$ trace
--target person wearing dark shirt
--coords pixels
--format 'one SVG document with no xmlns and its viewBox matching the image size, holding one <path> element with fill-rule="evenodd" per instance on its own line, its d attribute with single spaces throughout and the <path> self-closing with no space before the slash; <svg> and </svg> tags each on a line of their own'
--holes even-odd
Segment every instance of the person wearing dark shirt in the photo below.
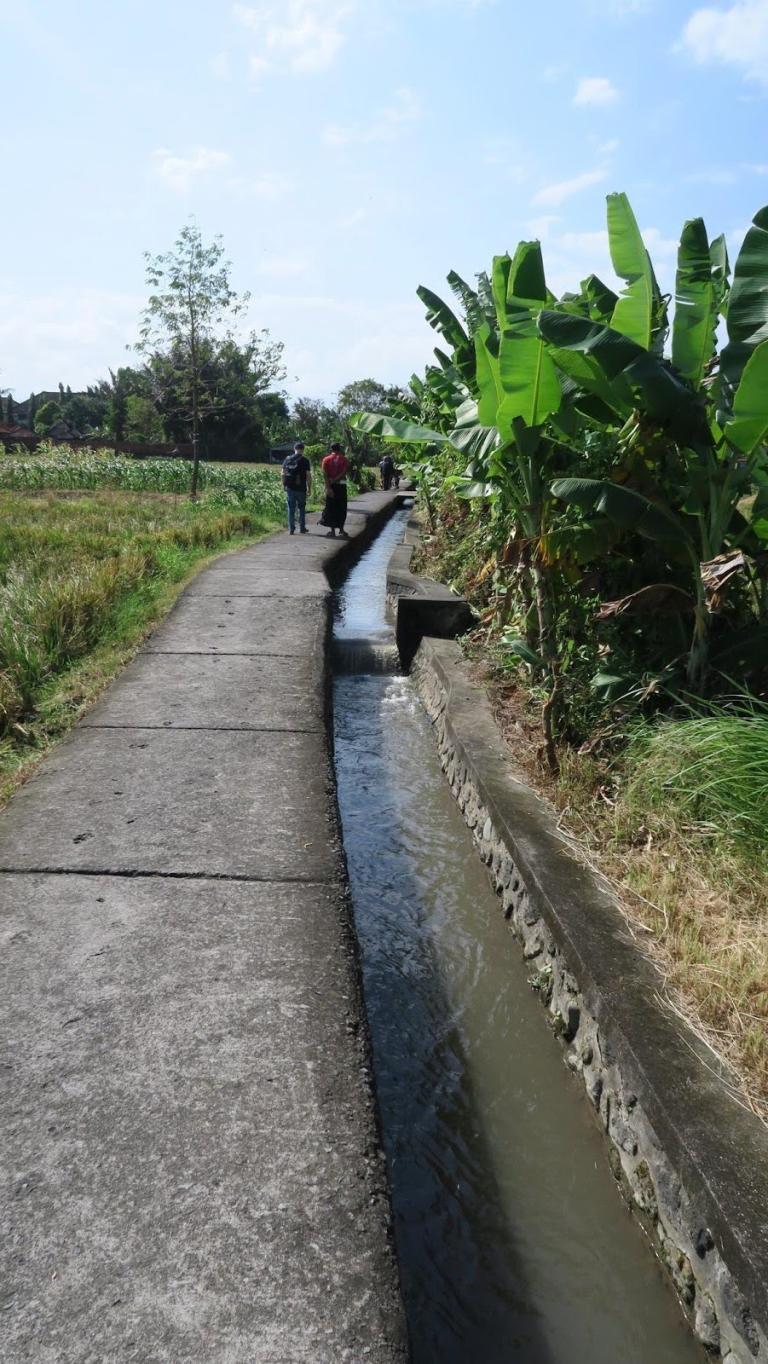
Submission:
<svg viewBox="0 0 768 1364">
<path fill-rule="evenodd" d="M 304 442 L 297 442 L 291 455 L 287 456 L 282 465 L 282 480 L 287 499 L 289 531 L 292 536 L 295 532 L 296 512 L 299 516 L 299 529 L 301 534 L 308 533 L 306 525 L 306 503 L 308 494 L 311 494 L 311 464 L 304 454 Z"/>
</svg>

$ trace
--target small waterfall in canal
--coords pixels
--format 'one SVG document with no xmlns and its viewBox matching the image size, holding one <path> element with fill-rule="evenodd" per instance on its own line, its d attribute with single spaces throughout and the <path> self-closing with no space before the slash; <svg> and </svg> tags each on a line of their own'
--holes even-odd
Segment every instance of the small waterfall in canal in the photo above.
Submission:
<svg viewBox="0 0 768 1364">
<path fill-rule="evenodd" d="M 374 1072 L 393 1201 L 395 1234 L 415 1364 L 690 1364 L 703 1360 L 641 1231 L 627 1213 L 609 1169 L 607 1151 L 583 1092 L 564 1067 L 563 1053 L 527 980 L 525 964 L 443 775 L 427 718 L 408 678 L 391 675 L 393 639 L 385 617 L 386 566 L 408 513 L 400 513 L 385 529 L 338 593 L 335 650 L 341 666 L 334 685 L 335 753 L 340 806 L 374 1056 Z"/>
</svg>

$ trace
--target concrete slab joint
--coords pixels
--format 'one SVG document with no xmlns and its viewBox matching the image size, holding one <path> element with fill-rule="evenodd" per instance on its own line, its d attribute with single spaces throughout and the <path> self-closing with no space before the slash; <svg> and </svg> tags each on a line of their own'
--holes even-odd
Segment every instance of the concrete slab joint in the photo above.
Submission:
<svg viewBox="0 0 768 1364">
<path fill-rule="evenodd" d="M 613 1172 L 630 1207 L 644 1225 L 699 1339 L 708 1352 L 733 1364 L 768 1363 L 768 1131 L 732 1097 L 725 1074 L 718 1074 L 711 1055 L 660 1001 L 661 982 L 651 963 L 640 953 L 612 896 L 584 865 L 576 861 L 560 836 L 554 811 L 528 787 L 505 748 L 483 689 L 476 684 L 456 642 L 430 636 L 427 612 L 411 672 L 432 723 L 443 769 L 497 890 L 501 907 L 530 967 L 529 979 L 563 1044 L 566 1064 L 582 1081 L 606 1136 Z M 398 616 L 421 588 L 408 568 L 409 552 L 395 554 L 388 578 L 389 607 Z M 426 583 L 421 601 L 435 601 L 434 585 Z"/>
<path fill-rule="evenodd" d="M 370 1056 L 336 808 L 327 728 L 331 582 L 344 574 L 392 513 L 398 500 L 379 493 L 350 503 L 349 542 L 280 535 L 220 560 L 197 577 L 130 667 L 17 796 L 0 822 L 0 971 L 2 1238 L 0 1246 L 0 1356 L 4 1363 L 94 1364 L 110 1358 L 161 1364 L 405 1364 L 407 1347 L 371 1078 Z"/>
</svg>

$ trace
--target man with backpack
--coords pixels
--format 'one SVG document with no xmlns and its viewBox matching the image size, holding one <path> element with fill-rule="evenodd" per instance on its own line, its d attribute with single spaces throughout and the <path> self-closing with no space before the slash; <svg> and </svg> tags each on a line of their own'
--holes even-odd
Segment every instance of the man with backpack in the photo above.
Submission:
<svg viewBox="0 0 768 1364">
<path fill-rule="evenodd" d="M 282 481 L 287 500 L 289 532 L 292 536 L 295 532 L 296 510 L 299 514 L 299 529 L 302 534 L 308 533 L 306 525 L 306 503 L 308 494 L 311 494 L 311 464 L 304 454 L 304 442 L 295 442 L 293 452 L 287 456 L 282 465 Z"/>
</svg>

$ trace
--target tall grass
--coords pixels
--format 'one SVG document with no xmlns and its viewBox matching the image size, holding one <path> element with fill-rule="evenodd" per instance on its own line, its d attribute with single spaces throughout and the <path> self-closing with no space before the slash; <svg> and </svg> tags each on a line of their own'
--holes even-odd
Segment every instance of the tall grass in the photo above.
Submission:
<svg viewBox="0 0 768 1364">
<path fill-rule="evenodd" d="M 753 704 L 736 713 L 723 712 L 663 722 L 651 727 L 645 726 L 631 739 L 627 759 L 628 780 L 625 795 L 626 807 L 654 811 L 668 821 L 678 819 L 692 832 L 716 841 L 723 840 L 748 857 L 768 846 L 768 713 Z"/>
<path fill-rule="evenodd" d="M 170 604 L 169 592 L 204 556 L 272 527 L 276 519 L 261 511 L 223 510 L 215 505 L 100 491 L 77 495 L 0 493 L 0 770 L 12 766 L 21 747 L 46 743 L 50 728 L 42 714 L 50 714 L 57 687 L 68 670 L 100 649 L 114 652 L 134 647 L 163 604 Z M 98 688 L 100 668 L 95 669 L 88 684 Z M 100 671 L 118 665 L 113 658 Z M 60 716 L 53 727 L 62 728 Z"/>
</svg>

